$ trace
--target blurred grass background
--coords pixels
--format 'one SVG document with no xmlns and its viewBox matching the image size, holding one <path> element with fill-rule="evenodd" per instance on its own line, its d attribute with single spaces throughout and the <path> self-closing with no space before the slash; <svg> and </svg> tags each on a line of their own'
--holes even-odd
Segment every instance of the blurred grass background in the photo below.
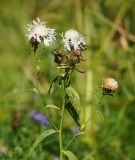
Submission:
<svg viewBox="0 0 135 160">
<path fill-rule="evenodd" d="M 57 38 L 60 38 L 59 33 L 63 32 L 70 28 L 74 28 L 84 34 L 89 47 L 83 58 L 88 59 L 82 63 L 79 69 L 85 71 L 84 75 L 78 72 L 73 80 L 73 87 L 78 91 L 81 98 L 81 119 L 82 123 L 87 120 L 91 113 L 95 112 L 87 128 L 87 135 L 81 136 L 73 143 L 71 147 L 73 151 L 77 156 L 79 160 L 135 160 L 135 81 L 135 9 L 135 0 L 70 0 L 66 1 L 58 0 L 42 0 L 38 1 L 34 0 L 6 0 L 1 2 L 0 9 L 0 29 L 1 33 L 0 44 L 0 129 L 0 159 L 5 160 L 19 160 L 17 159 L 27 160 L 25 156 L 37 135 L 43 131 L 44 127 L 37 124 L 30 119 L 29 114 L 33 109 L 44 112 L 36 96 L 28 90 L 33 87 L 34 81 L 34 72 L 32 59 L 29 53 L 32 52 L 25 35 L 27 31 L 27 23 L 38 17 L 43 21 L 46 21 L 48 26 L 56 29 L 57 33 Z M 40 91 L 42 92 L 45 103 L 55 103 L 59 105 L 60 92 L 56 91 L 57 87 L 53 89 L 52 99 L 47 93 L 50 82 L 55 76 L 57 71 L 51 54 L 52 50 L 60 46 L 57 44 L 48 49 L 41 47 L 38 51 L 38 56 L 41 60 L 40 65 L 42 69 L 40 84 Z M 58 156 L 57 137 L 53 139 L 49 139 L 41 144 L 31 158 L 32 160 L 41 159 L 52 160 Z M 110 76 L 116 78 L 119 84 L 119 89 L 114 97 L 105 96 L 100 105 L 98 96 L 90 91 L 101 94 L 100 86 L 103 78 Z M 69 120 L 69 115 L 65 112 L 65 118 L 64 137 L 65 143 L 72 136 L 71 127 L 75 126 L 74 122 Z M 49 115 L 58 124 L 58 117 L 56 113 L 52 111 Z M 103 114 L 104 120 L 100 117 L 99 111 Z"/>
</svg>

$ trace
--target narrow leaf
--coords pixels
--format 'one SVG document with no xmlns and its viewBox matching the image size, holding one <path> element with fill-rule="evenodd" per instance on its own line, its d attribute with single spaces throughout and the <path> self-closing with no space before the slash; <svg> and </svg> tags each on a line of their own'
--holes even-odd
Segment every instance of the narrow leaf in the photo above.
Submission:
<svg viewBox="0 0 135 160">
<path fill-rule="evenodd" d="M 56 106 L 51 104 L 46 105 L 46 108 L 53 108 L 58 110 L 60 109 Z"/>
<path fill-rule="evenodd" d="M 49 88 L 48 93 L 50 96 L 51 89 L 54 83 L 57 81 L 58 77 L 59 76 L 56 76 L 51 83 Z"/>
<path fill-rule="evenodd" d="M 29 154 L 31 155 L 35 149 L 41 142 L 42 141 L 49 136 L 58 132 L 58 131 L 51 129 L 49 130 L 47 130 L 43 132 L 43 133 L 39 135 L 30 149 L 30 153 Z"/>
<path fill-rule="evenodd" d="M 75 157 L 74 153 L 68 150 L 63 152 L 65 156 L 69 157 L 68 158 L 68 160 L 78 160 L 76 156 Z"/>
<path fill-rule="evenodd" d="M 86 132 L 79 132 L 76 136 L 84 135 Z"/>
</svg>

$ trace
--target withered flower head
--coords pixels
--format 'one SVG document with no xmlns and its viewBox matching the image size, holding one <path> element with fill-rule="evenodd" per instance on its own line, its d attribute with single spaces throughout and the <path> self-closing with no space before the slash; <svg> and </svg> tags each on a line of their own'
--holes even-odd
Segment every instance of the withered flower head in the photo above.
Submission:
<svg viewBox="0 0 135 160">
<path fill-rule="evenodd" d="M 103 94 L 111 95 L 113 93 L 118 89 L 118 83 L 115 79 L 111 78 L 105 78 L 104 80 L 103 78 L 102 84 Z"/>
<path fill-rule="evenodd" d="M 54 56 L 54 61 L 60 65 L 62 63 L 64 55 L 62 51 L 58 49 L 56 49 L 52 52 Z"/>
</svg>

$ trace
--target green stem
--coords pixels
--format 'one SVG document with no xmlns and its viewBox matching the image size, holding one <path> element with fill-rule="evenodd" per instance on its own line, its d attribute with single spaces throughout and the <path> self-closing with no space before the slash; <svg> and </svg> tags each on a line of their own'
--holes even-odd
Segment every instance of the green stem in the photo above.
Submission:
<svg viewBox="0 0 135 160">
<path fill-rule="evenodd" d="M 71 78 L 74 70 L 74 67 L 72 67 L 70 72 L 68 81 L 67 86 L 69 86 L 71 82 Z"/>
<path fill-rule="evenodd" d="M 62 137 L 62 130 L 63 122 L 63 118 L 65 106 L 65 83 L 63 77 L 62 80 L 62 85 L 63 99 L 62 105 L 61 118 L 60 123 L 59 134 L 59 138 L 60 152 L 60 160 L 63 160 L 63 150 Z"/>
<path fill-rule="evenodd" d="M 71 139 L 66 146 L 64 150 L 66 150 L 71 144 L 76 137 L 76 135 L 74 135 Z"/>
</svg>

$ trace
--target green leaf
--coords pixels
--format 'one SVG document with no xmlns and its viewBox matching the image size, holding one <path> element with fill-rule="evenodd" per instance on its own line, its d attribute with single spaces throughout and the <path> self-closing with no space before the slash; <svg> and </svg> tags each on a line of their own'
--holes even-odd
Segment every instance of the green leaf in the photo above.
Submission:
<svg viewBox="0 0 135 160">
<path fill-rule="evenodd" d="M 34 88 L 32 89 L 33 93 L 34 93 L 38 95 L 39 92 L 38 92 L 37 88 Z"/>
<path fill-rule="evenodd" d="M 28 154 L 31 155 L 33 153 L 35 149 L 41 142 L 42 141 L 49 136 L 58 132 L 59 131 L 57 131 L 53 129 L 49 129 L 51 130 L 47 130 L 43 132 L 43 133 L 39 135 L 30 149 L 30 153 Z"/>
<path fill-rule="evenodd" d="M 79 132 L 79 133 L 75 135 L 78 136 L 86 134 L 86 132 Z"/>
<path fill-rule="evenodd" d="M 85 123 L 86 124 L 82 124 L 80 130 L 84 130 L 85 129 L 87 124 Z"/>
<path fill-rule="evenodd" d="M 54 83 L 57 81 L 58 77 L 57 75 L 52 81 L 49 88 L 48 92 L 49 96 Z"/>
<path fill-rule="evenodd" d="M 69 101 L 70 101 L 75 108 L 78 113 L 80 110 L 80 99 L 78 93 L 71 87 L 67 87 L 66 90 L 66 92 L 68 96 Z"/>
<path fill-rule="evenodd" d="M 68 160 L 78 160 L 78 158 L 74 155 L 75 154 L 70 151 L 68 149 L 67 151 L 63 151 L 64 155 L 68 157 Z"/>
<path fill-rule="evenodd" d="M 78 93 L 71 87 L 67 87 L 66 90 L 66 95 L 67 93 L 66 98 L 67 96 L 66 105 L 65 103 L 66 108 L 76 123 L 80 128 L 79 110 L 80 112 L 80 99 Z"/>
<path fill-rule="evenodd" d="M 58 110 L 60 109 L 56 106 L 51 104 L 46 105 L 46 108 L 53 108 Z"/>
<path fill-rule="evenodd" d="M 66 108 L 75 122 L 80 128 L 80 121 L 79 114 L 74 107 L 71 102 L 67 102 L 65 105 Z"/>
</svg>

